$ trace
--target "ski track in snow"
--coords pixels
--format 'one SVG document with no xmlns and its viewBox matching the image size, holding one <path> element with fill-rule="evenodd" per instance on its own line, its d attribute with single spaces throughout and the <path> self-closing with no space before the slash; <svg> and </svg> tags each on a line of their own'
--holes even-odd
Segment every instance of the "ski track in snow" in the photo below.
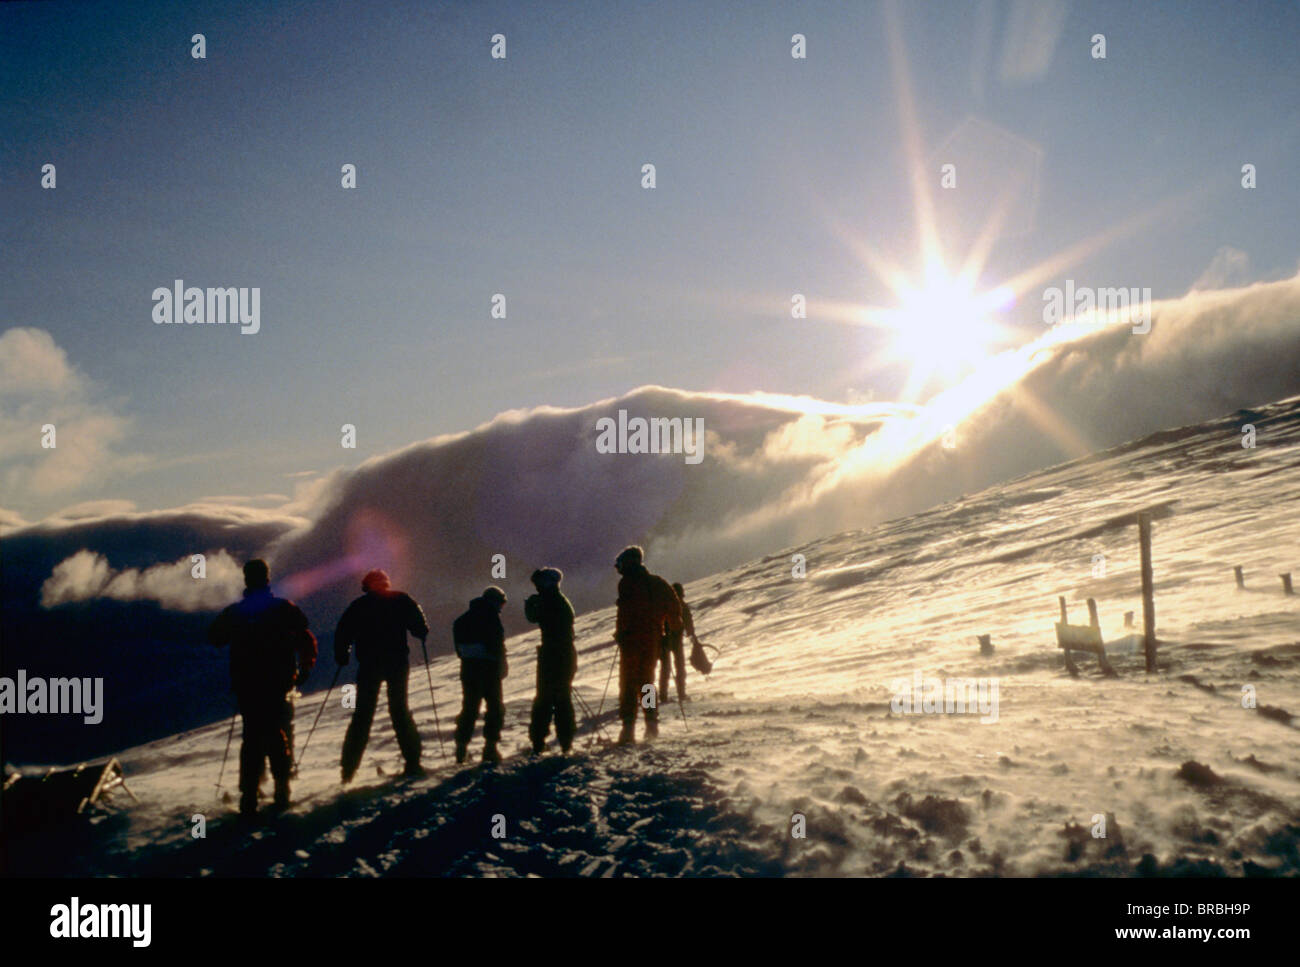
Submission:
<svg viewBox="0 0 1300 967">
<path fill-rule="evenodd" d="M 1296 875 L 1300 870 L 1300 597 L 1283 597 L 1277 573 L 1300 568 L 1300 399 L 1255 411 L 1260 446 L 1246 450 L 1234 418 L 1167 432 L 864 531 L 835 535 L 693 583 L 686 588 L 703 640 L 723 648 L 711 678 L 689 672 L 686 726 L 674 701 L 662 707 L 660 740 L 623 749 L 596 742 L 579 706 L 578 755 L 512 756 L 498 766 L 480 767 L 481 719 L 464 768 L 440 757 L 423 669 L 412 667 L 411 696 L 430 775 L 414 781 L 388 779 L 401 765 L 382 700 L 357 782 L 340 792 L 336 762 L 349 715 L 333 695 L 301 768 L 292 812 L 249 833 L 213 795 L 228 721 L 135 748 L 120 755 L 140 804 L 104 817 L 81 835 L 10 843 L 11 872 L 186 876 L 643 875 Z M 1058 593 L 1070 600 L 1072 624 L 1087 623 L 1086 597 L 1097 598 L 1105 639 L 1119 638 L 1125 610 L 1141 615 L 1135 511 L 1152 508 L 1160 673 L 1146 677 L 1141 654 L 1113 655 L 1119 678 L 1103 678 L 1093 657 L 1075 654 L 1082 676 L 1069 678 L 1054 638 Z M 926 676 L 998 678 L 998 720 L 984 725 L 977 714 L 893 714 L 893 682 Z M 503 754 L 525 748 L 537 633 L 511 639 Z M 578 618 L 578 689 L 594 709 L 609 671 L 612 608 Z M 446 750 L 460 698 L 456 661 L 443 658 L 432 665 Z M 300 748 L 323 696 L 302 698 L 295 720 Z M 614 681 L 600 717 L 608 734 L 616 732 Z M 972 636 L 991 633 L 997 653 L 982 659 Z M 795 551 L 807 555 L 807 578 L 790 576 Z M 1257 689 L 1258 709 L 1242 708 L 1242 685 Z M 196 812 L 209 820 L 206 839 L 190 835 Z M 1089 835 L 1096 815 L 1108 815 L 1106 839 Z M 795 812 L 806 817 L 806 839 L 790 835 Z M 223 785 L 234 792 L 237 739 Z M 1095 553 L 1106 554 L 1106 577 L 1091 576 Z M 1246 568 L 1247 591 L 1233 586 L 1235 563 Z M 491 835 L 497 815 L 505 817 L 505 837 Z"/>
</svg>

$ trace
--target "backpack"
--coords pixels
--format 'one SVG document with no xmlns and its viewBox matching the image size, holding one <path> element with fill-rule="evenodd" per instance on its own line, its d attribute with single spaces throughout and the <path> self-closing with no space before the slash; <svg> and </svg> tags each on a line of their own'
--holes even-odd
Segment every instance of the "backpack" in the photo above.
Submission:
<svg viewBox="0 0 1300 967">
<path fill-rule="evenodd" d="M 692 667 L 703 674 L 708 675 L 712 670 L 713 665 L 705 652 L 703 647 L 697 639 L 692 638 L 693 644 L 689 660 Z"/>
</svg>

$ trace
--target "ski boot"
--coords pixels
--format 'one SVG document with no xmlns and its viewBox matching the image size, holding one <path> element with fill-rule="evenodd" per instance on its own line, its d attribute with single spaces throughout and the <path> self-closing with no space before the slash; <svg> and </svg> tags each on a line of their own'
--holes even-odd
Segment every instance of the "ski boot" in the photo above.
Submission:
<svg viewBox="0 0 1300 967">
<path fill-rule="evenodd" d="M 484 748 L 482 755 L 482 761 L 485 763 L 499 763 L 502 758 L 495 743 L 488 743 Z"/>
<path fill-rule="evenodd" d="M 276 813 L 282 813 L 288 811 L 291 805 L 290 793 L 288 779 L 284 780 L 277 780 L 275 784 L 275 793 L 272 807 L 272 811 Z"/>
</svg>

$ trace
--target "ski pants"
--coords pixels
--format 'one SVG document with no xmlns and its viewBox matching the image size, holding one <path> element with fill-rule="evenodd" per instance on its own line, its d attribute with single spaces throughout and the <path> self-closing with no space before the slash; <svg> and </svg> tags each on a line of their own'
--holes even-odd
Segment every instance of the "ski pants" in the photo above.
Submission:
<svg viewBox="0 0 1300 967">
<path fill-rule="evenodd" d="M 620 716 L 625 728 L 630 729 L 634 726 L 638 709 L 641 705 L 644 685 L 654 686 L 656 663 L 659 656 L 660 642 L 651 637 L 628 637 L 622 642 L 619 652 L 619 702 Z M 657 696 L 653 706 L 643 710 L 647 725 L 658 723 Z"/>
<path fill-rule="evenodd" d="M 686 668 L 682 632 L 675 632 L 665 636 L 661 650 L 658 695 L 661 700 L 668 692 L 670 657 L 673 663 L 676 689 L 679 702 L 685 699 Z"/>
<path fill-rule="evenodd" d="M 543 745 L 549 732 L 551 720 L 554 715 L 556 735 L 562 747 L 567 750 L 571 745 L 576 728 L 575 714 L 572 702 L 571 685 L 576 669 L 576 650 L 571 645 L 566 649 L 538 648 L 536 691 L 531 713 L 529 736 L 535 748 Z"/>
<path fill-rule="evenodd" d="M 255 809 L 260 782 L 267 759 L 278 793 L 282 787 L 286 795 L 292 767 L 292 750 L 290 741 L 293 713 L 293 706 L 286 693 L 250 691 L 236 693 L 242 722 L 239 776 L 239 787 L 241 794 L 241 809 Z"/>
<path fill-rule="evenodd" d="M 462 707 L 456 722 L 455 742 L 461 746 L 466 746 L 471 738 L 481 705 L 486 702 L 483 733 L 487 746 L 495 746 L 499 740 L 504 720 L 504 710 L 500 672 L 500 667 L 496 661 L 479 659 L 462 659 L 460 673 L 463 695 Z"/>
<path fill-rule="evenodd" d="M 351 776 L 358 768 L 368 741 L 376 709 L 381 684 L 386 683 L 389 717 L 405 762 L 409 766 L 418 765 L 421 753 L 421 740 L 408 704 L 409 672 L 409 660 L 405 653 L 361 662 L 358 671 L 356 705 L 344 739 L 342 754 L 342 769 Z"/>
</svg>

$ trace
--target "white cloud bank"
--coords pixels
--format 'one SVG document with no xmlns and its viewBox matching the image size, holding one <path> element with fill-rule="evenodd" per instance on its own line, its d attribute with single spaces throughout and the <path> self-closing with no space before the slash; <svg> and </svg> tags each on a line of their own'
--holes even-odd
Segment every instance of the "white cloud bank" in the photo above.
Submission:
<svg viewBox="0 0 1300 967">
<path fill-rule="evenodd" d="M 312 481 L 310 501 L 297 500 L 289 513 L 240 507 L 194 506 L 195 531 L 209 542 L 220 529 L 200 524 L 209 517 L 275 519 L 278 536 L 263 547 L 286 591 L 310 602 L 328 627 L 368 567 L 381 566 L 436 614 L 459 608 L 486 584 L 501 583 L 517 602 L 533 568 L 550 564 L 565 569 L 567 588 L 581 608 L 609 604 L 614 590 L 613 556 L 626 542 L 646 545 L 652 566 L 671 579 L 687 580 L 821 536 L 911 513 L 1006 479 L 1172 426 L 1196 423 L 1300 393 L 1300 276 L 1231 290 L 1197 292 L 1153 306 L 1151 332 L 1137 336 L 1122 324 L 1099 329 L 1062 327 L 992 362 L 969 382 L 919 408 L 877 404 L 846 406 L 803 398 L 688 392 L 652 386 L 573 410 L 549 407 L 507 412 L 473 431 L 427 440 Z M 112 515 L 79 525 L 85 551 L 62 560 L 47 583 L 50 603 L 97 596 L 152 599 L 176 608 L 213 607 L 237 597 L 238 581 L 199 595 L 179 562 L 116 572 L 97 554 L 96 533 L 112 525 L 120 548 L 124 518 L 143 526 L 146 515 Z M 702 464 L 687 466 L 680 455 L 601 454 L 595 449 L 596 421 L 621 409 L 638 416 L 703 418 L 707 437 Z M 936 442 L 953 423 L 958 447 L 946 450 Z M 493 577 L 493 555 L 506 557 L 507 578 Z"/>
<path fill-rule="evenodd" d="M 41 606 L 48 608 L 65 603 L 105 598 L 122 601 L 154 600 L 166 609 L 180 611 L 216 610 L 238 598 L 243 586 L 242 565 L 223 550 L 204 556 L 205 575 L 201 578 L 194 577 L 195 562 L 189 557 L 167 564 L 159 564 L 142 570 L 137 568 L 113 569 L 103 555 L 82 549 L 58 564 L 41 588 Z"/>
</svg>

